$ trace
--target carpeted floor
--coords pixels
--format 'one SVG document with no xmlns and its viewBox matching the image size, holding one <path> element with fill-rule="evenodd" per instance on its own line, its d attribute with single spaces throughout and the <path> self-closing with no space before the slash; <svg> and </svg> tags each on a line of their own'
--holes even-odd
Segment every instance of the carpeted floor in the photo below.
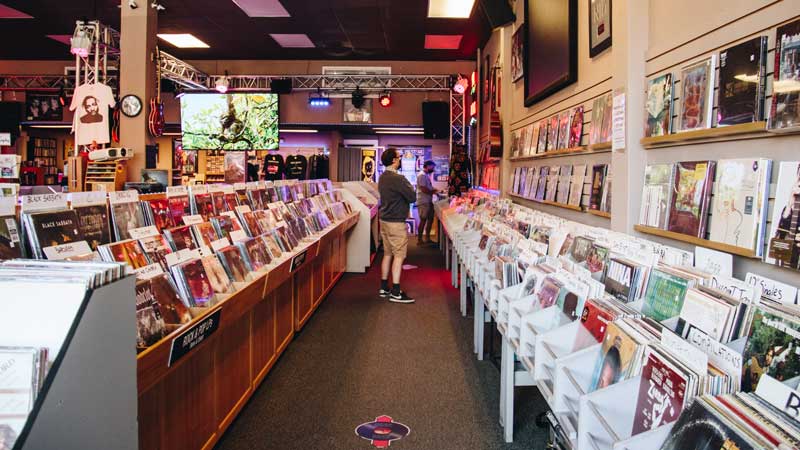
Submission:
<svg viewBox="0 0 800 450">
<path fill-rule="evenodd" d="M 368 274 L 345 274 L 290 346 L 216 447 L 220 450 L 297 449 L 368 449 L 373 447 L 354 433 L 355 427 L 385 414 L 411 428 L 411 433 L 405 438 L 392 444 L 390 448 L 435 450 L 456 449 L 540 449 L 546 448 L 546 431 L 536 427 L 534 420 L 545 404 L 535 388 L 517 388 L 515 442 L 505 445 L 498 422 L 499 372 L 491 362 L 478 362 L 472 352 L 472 320 L 461 316 L 458 310 L 458 291 L 452 287 L 440 252 L 433 248 L 417 248 L 411 243 L 407 263 L 419 268 L 404 271 L 403 288 L 418 301 L 412 305 L 394 304 L 378 297 L 380 253 Z"/>
</svg>

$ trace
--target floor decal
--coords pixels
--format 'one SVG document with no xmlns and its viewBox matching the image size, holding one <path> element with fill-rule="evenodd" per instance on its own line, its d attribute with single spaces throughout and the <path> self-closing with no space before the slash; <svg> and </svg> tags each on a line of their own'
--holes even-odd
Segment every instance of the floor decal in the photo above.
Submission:
<svg viewBox="0 0 800 450">
<path fill-rule="evenodd" d="M 396 422 L 395 423 L 391 417 L 383 415 L 378 417 L 372 422 L 365 423 L 360 425 L 355 429 L 355 433 L 362 438 L 370 441 L 373 446 L 377 448 L 386 448 L 394 441 L 399 440 L 407 436 L 412 431 L 409 427 L 403 424 Z"/>
</svg>

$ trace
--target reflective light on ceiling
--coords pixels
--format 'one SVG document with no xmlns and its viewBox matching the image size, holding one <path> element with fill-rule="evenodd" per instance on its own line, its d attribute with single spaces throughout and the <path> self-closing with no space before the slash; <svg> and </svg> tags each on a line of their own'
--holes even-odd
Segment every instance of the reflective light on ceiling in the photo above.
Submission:
<svg viewBox="0 0 800 450">
<path fill-rule="evenodd" d="M 429 0 L 428 9 L 428 18 L 469 18 L 471 14 L 475 1 L 476 0 Z"/>
<path fill-rule="evenodd" d="M 288 48 L 315 48 L 314 44 L 306 34 L 269 34 L 281 47 Z"/>
<path fill-rule="evenodd" d="M 209 45 L 192 35 L 187 33 L 181 34 L 156 34 L 159 38 L 179 48 L 209 48 Z"/>
<path fill-rule="evenodd" d="M 33 17 L 25 13 L 5 5 L 0 4 L 0 19 L 32 19 Z"/>
<path fill-rule="evenodd" d="M 290 17 L 290 15 L 283 6 L 280 1 L 276 0 L 231 0 L 250 17 Z"/>
<path fill-rule="evenodd" d="M 463 35 L 425 35 L 425 49 L 434 50 L 455 50 L 459 49 Z"/>
</svg>

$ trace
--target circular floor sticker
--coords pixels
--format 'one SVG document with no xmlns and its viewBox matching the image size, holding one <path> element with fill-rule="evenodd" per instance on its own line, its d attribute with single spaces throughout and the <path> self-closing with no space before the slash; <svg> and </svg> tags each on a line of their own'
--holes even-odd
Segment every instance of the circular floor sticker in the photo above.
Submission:
<svg viewBox="0 0 800 450">
<path fill-rule="evenodd" d="M 394 422 L 392 418 L 386 415 L 377 417 L 374 421 L 362 424 L 355 429 L 355 433 L 362 438 L 370 441 L 373 446 L 377 448 L 386 448 L 392 443 L 390 442 L 399 440 L 407 436 L 412 431 L 409 427 L 398 422 Z"/>
</svg>

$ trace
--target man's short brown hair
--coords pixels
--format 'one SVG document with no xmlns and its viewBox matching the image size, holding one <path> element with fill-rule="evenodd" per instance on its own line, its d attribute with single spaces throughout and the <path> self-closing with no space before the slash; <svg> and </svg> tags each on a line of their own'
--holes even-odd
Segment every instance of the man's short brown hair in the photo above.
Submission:
<svg viewBox="0 0 800 450">
<path fill-rule="evenodd" d="M 382 153 L 381 157 L 381 161 L 384 166 L 387 167 L 391 165 L 396 157 L 397 157 L 398 153 L 397 149 L 393 147 L 389 147 Z"/>
</svg>

